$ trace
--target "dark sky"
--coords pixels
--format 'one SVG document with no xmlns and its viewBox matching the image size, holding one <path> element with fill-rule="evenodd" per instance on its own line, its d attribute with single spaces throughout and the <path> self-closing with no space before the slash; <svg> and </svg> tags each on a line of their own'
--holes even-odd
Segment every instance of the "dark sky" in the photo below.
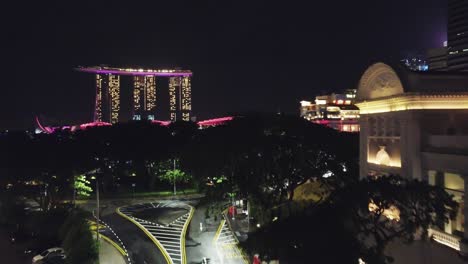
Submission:
<svg viewBox="0 0 468 264">
<path fill-rule="evenodd" d="M 440 46 L 445 37 L 446 0 L 403 0 L 381 1 L 370 0 L 348 1 L 233 1 L 225 0 L 157 1 L 21 1 L 3 10 L 6 14 L 3 31 L 7 68 L 14 72 L 2 75 L 3 88 L 0 103 L 0 128 L 32 128 L 34 115 L 39 114 L 65 124 L 89 121 L 92 115 L 94 91 L 92 76 L 72 71 L 74 66 L 108 64 L 117 66 L 168 67 L 178 66 L 195 72 L 192 82 L 194 115 L 201 119 L 220 116 L 230 112 L 259 111 L 297 113 L 298 103 L 302 98 L 310 98 L 319 93 L 354 88 L 362 72 L 370 63 L 383 59 L 395 60 L 408 53 L 423 52 L 426 48 Z"/>
</svg>

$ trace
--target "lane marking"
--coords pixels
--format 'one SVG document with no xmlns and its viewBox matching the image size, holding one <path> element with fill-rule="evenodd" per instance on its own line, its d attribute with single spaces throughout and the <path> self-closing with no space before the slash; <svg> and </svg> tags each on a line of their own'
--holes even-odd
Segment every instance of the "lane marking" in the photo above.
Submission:
<svg viewBox="0 0 468 264">
<path fill-rule="evenodd" d="M 118 214 L 125 218 L 133 223 L 143 231 L 158 248 L 161 252 L 163 255 L 165 259 L 168 264 L 172 264 L 173 263 L 168 253 L 165 249 L 153 235 L 148 231 L 139 223 L 133 219 L 126 215 L 120 212 L 120 208 L 119 206 L 116 210 L 117 214 Z"/>
</svg>

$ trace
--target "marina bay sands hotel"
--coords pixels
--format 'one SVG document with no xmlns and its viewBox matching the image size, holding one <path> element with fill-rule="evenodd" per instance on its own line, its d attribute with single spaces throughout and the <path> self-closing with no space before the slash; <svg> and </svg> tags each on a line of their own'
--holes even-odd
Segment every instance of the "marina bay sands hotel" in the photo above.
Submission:
<svg viewBox="0 0 468 264">
<path fill-rule="evenodd" d="M 95 84 L 96 88 L 96 92 L 94 116 L 94 121 L 99 122 L 116 123 L 120 121 L 119 116 L 121 109 L 120 80 L 120 76 L 130 76 L 133 80 L 132 120 L 139 120 L 145 119 L 149 120 L 155 120 L 155 113 L 157 104 L 156 91 L 156 77 L 160 78 L 163 77 L 168 78 L 169 84 L 168 88 L 169 98 L 169 116 L 171 121 L 179 121 L 177 120 L 189 121 L 191 116 L 191 80 L 192 72 L 188 70 L 170 69 L 147 69 L 117 68 L 102 66 L 95 66 L 93 67 L 80 67 L 75 70 L 87 73 L 92 73 L 96 75 Z"/>
</svg>

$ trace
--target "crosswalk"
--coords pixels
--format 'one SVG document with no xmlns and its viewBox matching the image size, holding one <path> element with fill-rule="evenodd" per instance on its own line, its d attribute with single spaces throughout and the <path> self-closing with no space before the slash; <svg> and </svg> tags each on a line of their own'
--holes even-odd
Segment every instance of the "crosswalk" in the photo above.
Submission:
<svg viewBox="0 0 468 264">
<path fill-rule="evenodd" d="M 189 220 L 194 209 L 191 206 L 181 202 L 175 201 L 160 201 L 158 202 L 153 202 L 123 207 L 120 208 L 120 212 L 131 218 L 140 225 L 159 242 L 162 247 L 162 251 L 170 257 L 171 264 L 186 264 L 185 249 L 185 234 Z M 180 208 L 187 209 L 188 212 L 166 225 L 163 225 L 135 217 L 133 212 L 149 209 L 153 209 L 155 208 Z"/>
<path fill-rule="evenodd" d="M 221 230 L 221 231 L 217 240 L 217 242 L 219 245 L 232 244 L 237 244 L 237 240 L 227 225 L 225 221 L 224 223 Z"/>
<path fill-rule="evenodd" d="M 219 253 L 219 256 L 223 263 L 238 263 L 247 264 L 249 263 L 246 258 L 245 254 L 240 250 L 238 243 L 239 243 L 237 239 L 229 227 L 226 221 L 222 220 L 220 224 L 220 229 L 215 236 L 214 243 Z"/>
</svg>

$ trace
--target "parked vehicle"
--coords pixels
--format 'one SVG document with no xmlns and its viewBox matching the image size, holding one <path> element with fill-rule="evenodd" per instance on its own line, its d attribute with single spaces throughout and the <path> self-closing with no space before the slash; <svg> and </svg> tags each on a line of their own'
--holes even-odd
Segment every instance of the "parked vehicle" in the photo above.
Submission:
<svg viewBox="0 0 468 264">
<path fill-rule="evenodd" d="M 66 255 L 62 254 L 57 254 L 59 255 L 50 255 L 41 263 L 46 264 L 65 264 Z"/>
<path fill-rule="evenodd" d="M 37 263 L 40 261 L 46 260 L 49 257 L 60 255 L 65 255 L 65 252 L 63 248 L 55 247 L 56 248 L 52 248 L 48 249 L 37 255 L 32 259 L 32 263 Z"/>
</svg>

